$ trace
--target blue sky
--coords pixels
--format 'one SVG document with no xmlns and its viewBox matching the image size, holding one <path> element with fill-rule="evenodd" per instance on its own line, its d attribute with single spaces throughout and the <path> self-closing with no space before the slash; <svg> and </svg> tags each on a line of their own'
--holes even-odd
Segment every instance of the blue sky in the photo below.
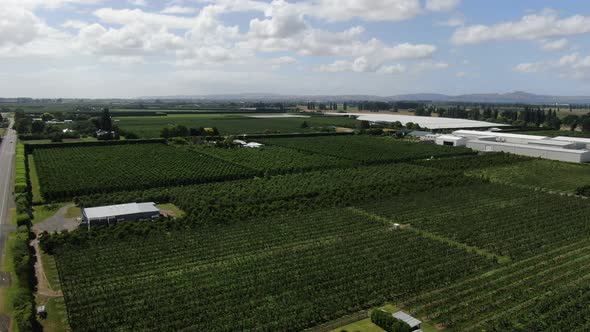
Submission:
<svg viewBox="0 0 590 332">
<path fill-rule="evenodd" d="M 0 96 L 107 98 L 155 95 L 187 95 L 237 93 L 336 94 L 372 94 L 385 96 L 398 94 L 431 92 L 451 94 L 526 91 L 535 93 L 569 95 L 590 95 L 590 2 L 583 0 L 494 0 L 313 0 L 297 1 L 275 0 L 1 0 L 0 8 Z"/>
</svg>

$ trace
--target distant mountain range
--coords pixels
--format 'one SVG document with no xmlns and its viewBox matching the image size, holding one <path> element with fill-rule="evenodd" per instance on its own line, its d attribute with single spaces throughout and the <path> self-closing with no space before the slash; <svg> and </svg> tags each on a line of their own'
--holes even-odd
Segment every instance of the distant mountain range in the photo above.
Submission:
<svg viewBox="0 0 590 332">
<path fill-rule="evenodd" d="M 387 97 L 371 95 L 289 95 L 257 93 L 239 94 L 193 95 L 161 96 L 140 97 L 139 99 L 150 100 L 204 100 L 219 101 L 223 100 L 230 101 L 318 101 L 344 102 L 345 101 L 420 101 L 443 102 L 486 103 L 511 103 L 534 104 L 590 104 L 590 96 L 562 96 L 540 95 L 519 91 L 509 93 L 475 94 L 456 95 L 456 96 L 430 93 L 408 94 L 391 96 Z"/>
</svg>

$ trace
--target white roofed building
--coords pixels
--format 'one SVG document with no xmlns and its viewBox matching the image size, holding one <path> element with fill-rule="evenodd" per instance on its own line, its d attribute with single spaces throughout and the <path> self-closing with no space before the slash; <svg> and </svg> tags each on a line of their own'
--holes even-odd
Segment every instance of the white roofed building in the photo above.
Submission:
<svg viewBox="0 0 590 332">
<path fill-rule="evenodd" d="M 104 225 L 111 225 L 126 221 L 148 220 L 157 219 L 160 215 L 160 211 L 152 201 L 147 203 L 132 203 L 106 206 L 87 208 L 82 209 L 82 225 L 90 227 L 91 226 Z"/>
<path fill-rule="evenodd" d="M 399 311 L 391 315 L 395 318 L 404 322 L 409 325 L 413 332 L 414 331 L 420 328 L 422 322 L 421 321 L 402 311 Z"/>
<path fill-rule="evenodd" d="M 590 139 L 567 137 L 559 137 L 553 138 L 542 136 L 503 133 L 488 131 L 458 130 L 449 135 L 442 135 L 438 137 L 436 143 L 441 145 L 465 146 L 475 150 L 487 152 L 503 152 L 526 156 L 562 161 L 580 163 L 590 162 Z M 465 142 L 464 145 L 455 144 L 454 142 Z"/>
</svg>

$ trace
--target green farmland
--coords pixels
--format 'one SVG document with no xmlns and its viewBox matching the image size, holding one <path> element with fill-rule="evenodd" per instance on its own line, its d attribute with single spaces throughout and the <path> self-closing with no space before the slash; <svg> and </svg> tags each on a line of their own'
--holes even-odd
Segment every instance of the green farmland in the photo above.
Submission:
<svg viewBox="0 0 590 332">
<path fill-rule="evenodd" d="M 588 166 L 551 162 L 502 154 L 477 155 L 472 150 L 443 147 L 385 137 L 351 136 L 265 139 L 263 148 L 251 149 L 212 144 L 189 143 L 185 145 L 141 144 L 34 148 L 32 154 L 44 200 L 69 200 L 86 207 L 133 202 L 154 202 L 162 206 L 173 206 L 183 212 L 177 219 L 127 223 L 41 236 L 41 247 L 56 260 L 70 327 L 75 331 L 103 331 L 122 330 L 145 331 L 191 330 L 206 331 L 299 331 L 320 326 L 372 328 L 363 313 L 382 306 L 395 307 L 428 322 L 424 328 L 454 331 L 515 331 L 518 327 L 537 332 L 565 321 L 572 322 L 571 329 L 581 331 L 589 325 L 586 293 L 590 276 L 588 249 L 590 200 L 535 190 L 532 184 L 569 192 L 586 180 Z M 342 318 L 352 316 L 362 320 L 338 325 Z"/>
<path fill-rule="evenodd" d="M 120 128 L 134 133 L 143 138 L 148 138 L 159 137 L 163 128 L 182 125 L 188 128 L 209 128 L 214 127 L 218 129 L 221 135 L 255 134 L 268 133 L 296 133 L 317 132 L 333 126 L 354 128 L 356 125 L 356 121 L 343 117 L 321 117 L 299 118 L 254 118 L 242 115 L 231 114 L 229 115 L 202 115 L 192 114 L 188 115 L 184 114 L 180 115 L 171 114 L 167 116 L 123 117 L 115 118 L 116 123 Z M 308 127 L 302 128 L 303 122 L 307 123 Z"/>
</svg>

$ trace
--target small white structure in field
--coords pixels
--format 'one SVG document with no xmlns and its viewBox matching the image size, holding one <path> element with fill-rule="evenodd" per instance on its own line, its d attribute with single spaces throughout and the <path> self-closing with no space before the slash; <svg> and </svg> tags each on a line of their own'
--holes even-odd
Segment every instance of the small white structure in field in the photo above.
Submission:
<svg viewBox="0 0 590 332">
<path fill-rule="evenodd" d="M 259 148 L 263 146 L 263 144 L 255 142 L 251 142 L 244 145 L 244 147 L 249 148 Z"/>
<path fill-rule="evenodd" d="M 466 146 L 468 140 L 466 138 L 458 136 L 450 135 L 441 135 L 437 137 L 436 137 L 435 141 L 437 145 L 453 146 L 457 147 L 458 146 Z"/>
<path fill-rule="evenodd" d="M 419 320 L 402 311 L 399 311 L 391 315 L 395 318 L 404 322 L 409 325 L 412 330 L 412 331 L 416 330 L 420 328 L 422 322 Z"/>
<path fill-rule="evenodd" d="M 245 148 L 259 148 L 263 146 L 263 144 L 255 142 L 249 142 L 249 143 L 243 140 L 234 140 L 233 142 L 234 144 L 238 144 Z"/>
</svg>

